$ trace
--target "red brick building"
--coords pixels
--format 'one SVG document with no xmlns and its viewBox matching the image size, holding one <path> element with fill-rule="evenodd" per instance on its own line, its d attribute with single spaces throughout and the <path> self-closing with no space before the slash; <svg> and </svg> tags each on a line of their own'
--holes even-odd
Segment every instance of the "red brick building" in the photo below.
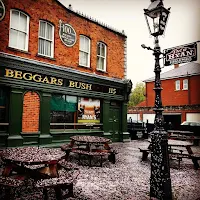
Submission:
<svg viewBox="0 0 200 200">
<path fill-rule="evenodd" d="M 162 96 L 162 102 L 164 109 L 163 115 L 166 123 L 171 122 L 176 126 L 177 125 L 184 121 L 196 121 L 200 122 L 200 92 L 199 88 L 200 82 L 200 64 L 194 62 L 186 64 L 180 66 L 175 64 L 174 69 L 161 74 L 161 82 L 163 90 L 161 94 Z M 129 116 L 137 117 L 145 122 L 148 120 L 150 123 L 154 123 L 154 119 L 155 115 L 153 110 L 155 99 L 155 93 L 153 89 L 154 87 L 154 77 L 144 81 L 146 88 L 145 101 L 140 103 L 140 104 L 133 108 L 128 110 Z"/>
<path fill-rule="evenodd" d="M 14 1 L 10 0 L 0 0 L 2 8 L 2 14 L 0 20 L 0 25 L 1 29 L 0 34 L 0 76 L 1 80 L 0 85 L 0 135 L 1 145 L 13 146 L 17 146 L 37 144 L 45 145 L 49 144 L 54 145 L 67 142 L 70 136 L 79 133 L 104 135 L 117 141 L 122 140 L 126 133 L 126 120 L 128 96 L 131 89 L 131 81 L 126 79 L 127 68 L 126 65 L 126 42 L 127 38 L 123 31 L 114 30 L 108 26 L 80 13 L 73 10 L 71 6 L 67 8 L 57 0 L 18 0 Z M 92 111 L 88 111 L 82 116 L 80 113 L 80 109 L 83 103 L 85 107 L 93 107 Z"/>
</svg>

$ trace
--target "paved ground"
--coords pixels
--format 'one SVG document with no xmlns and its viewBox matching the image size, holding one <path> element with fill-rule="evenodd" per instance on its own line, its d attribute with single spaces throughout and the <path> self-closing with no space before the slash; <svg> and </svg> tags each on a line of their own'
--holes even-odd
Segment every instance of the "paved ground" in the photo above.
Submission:
<svg viewBox="0 0 200 200">
<path fill-rule="evenodd" d="M 144 162 L 141 162 L 141 152 L 137 149 L 142 146 L 146 148 L 148 144 L 147 140 L 136 140 L 131 142 L 119 143 L 112 143 L 113 148 L 117 150 L 118 154 L 116 156 L 116 164 L 113 164 L 105 160 L 102 167 L 96 167 L 80 166 L 80 174 L 74 187 L 74 193 L 75 197 L 68 199 L 75 200 L 145 200 L 149 199 L 149 189 L 150 167 L 150 159 Z M 200 170 L 194 170 L 192 160 L 184 159 L 181 163 L 181 168 L 177 169 L 178 165 L 177 161 L 172 161 L 170 164 L 171 177 L 174 200 L 200 200 Z M 38 190 L 36 191 L 29 187 L 28 190 L 15 199 L 37 200 L 42 199 L 42 191 Z M 50 189 L 49 194 L 51 200 L 55 199 L 54 193 Z M 77 158 L 72 155 L 70 160 L 75 163 Z M 197 152 L 200 152 L 200 146 L 192 149 Z"/>
</svg>

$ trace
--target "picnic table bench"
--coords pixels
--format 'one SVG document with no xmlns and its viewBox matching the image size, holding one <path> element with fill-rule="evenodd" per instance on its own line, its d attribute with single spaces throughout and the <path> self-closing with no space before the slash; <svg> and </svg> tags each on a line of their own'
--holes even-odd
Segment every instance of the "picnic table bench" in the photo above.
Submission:
<svg viewBox="0 0 200 200">
<path fill-rule="evenodd" d="M 117 152 L 110 147 L 108 143 L 110 142 L 110 139 L 104 138 L 105 137 L 89 136 L 73 136 L 72 135 L 70 144 L 65 144 L 61 146 L 61 149 L 66 152 L 66 160 L 68 157 L 70 152 L 78 154 L 78 158 L 79 164 L 81 161 L 81 156 L 87 156 L 89 161 L 89 166 L 92 166 L 91 162 L 93 157 L 100 157 L 100 165 L 102 168 L 103 156 L 108 156 L 108 160 L 114 164 L 115 162 L 115 155 Z"/>
<path fill-rule="evenodd" d="M 192 144 L 188 143 L 185 142 L 187 141 L 177 141 L 177 143 L 172 143 L 168 144 L 168 151 L 170 159 L 174 159 L 178 160 L 178 166 L 180 169 L 180 162 L 181 162 L 183 158 L 187 158 L 192 160 L 194 167 L 194 169 L 196 169 L 200 168 L 199 163 L 198 165 L 198 160 L 200 160 L 200 154 L 196 153 L 193 153 L 192 149 L 191 148 Z M 147 148 L 139 148 L 140 152 L 142 152 L 142 161 L 148 160 L 147 159 L 148 155 L 151 151 L 151 142 Z M 187 153 L 184 153 L 184 150 L 180 149 L 180 147 L 185 148 L 187 151 Z"/>
<path fill-rule="evenodd" d="M 45 199 L 48 199 L 47 194 L 47 188 L 54 188 L 57 200 L 63 199 L 61 190 L 62 188 L 67 189 L 70 196 L 72 196 L 73 192 L 73 186 L 74 180 L 77 176 L 75 178 L 68 172 L 62 175 L 58 174 L 60 173 L 61 166 L 59 165 L 59 161 L 63 159 L 66 154 L 62 151 L 57 149 L 49 148 L 27 147 L 19 148 L 11 148 L 7 149 L 3 152 L 1 156 L 4 162 L 5 162 L 5 166 L 3 172 L 1 177 L 0 175 L 0 186 L 6 188 L 5 199 L 14 199 L 14 197 L 10 194 L 12 190 L 23 185 L 27 185 L 27 180 L 32 179 L 34 180 L 33 185 L 38 188 L 43 188 L 43 194 Z"/>
</svg>

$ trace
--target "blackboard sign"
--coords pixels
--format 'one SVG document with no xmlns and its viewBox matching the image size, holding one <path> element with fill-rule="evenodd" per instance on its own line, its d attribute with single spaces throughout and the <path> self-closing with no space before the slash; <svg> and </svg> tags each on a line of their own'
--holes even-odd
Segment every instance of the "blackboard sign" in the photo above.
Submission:
<svg viewBox="0 0 200 200">
<path fill-rule="evenodd" d="M 177 64 L 185 63 L 195 61 L 197 60 L 197 44 L 195 43 L 191 43 L 189 44 L 188 44 L 171 48 L 167 49 L 164 50 L 164 66 L 167 66 Z"/>
<path fill-rule="evenodd" d="M 0 21 L 2 21 L 5 15 L 5 7 L 2 1 L 3 0 L 0 0 Z"/>
<path fill-rule="evenodd" d="M 63 43 L 68 47 L 72 47 L 76 42 L 76 33 L 74 29 L 71 25 L 64 23 L 60 20 L 59 23 L 59 28 L 60 26 L 59 32 L 60 38 Z"/>
</svg>

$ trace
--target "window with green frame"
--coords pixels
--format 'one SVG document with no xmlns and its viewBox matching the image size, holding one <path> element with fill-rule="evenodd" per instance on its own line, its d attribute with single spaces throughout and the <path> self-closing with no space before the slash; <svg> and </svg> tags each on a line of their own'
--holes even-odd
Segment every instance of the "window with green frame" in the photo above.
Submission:
<svg viewBox="0 0 200 200">
<path fill-rule="evenodd" d="M 88 129 L 99 130 L 102 125 L 101 123 L 100 125 L 100 100 L 98 100 L 87 98 L 80 98 L 80 97 L 58 94 L 52 94 L 51 100 L 51 104 L 50 127 L 51 131 L 64 131 L 68 129 Z M 85 117 L 82 121 L 80 118 L 80 105 L 84 105 L 86 109 L 85 110 L 84 115 Z M 93 111 L 88 110 L 93 107 Z M 97 117 L 93 119 L 94 118 L 93 114 L 94 115 Z M 96 106 L 97 102 L 99 104 Z M 91 112 L 93 113 L 92 115 Z"/>
<path fill-rule="evenodd" d="M 8 125 L 8 104 L 7 106 L 8 100 L 8 92 L 7 94 L 8 89 L 1 87 L 0 88 L 0 131 L 6 131 L 8 127 L 9 123 Z"/>
<path fill-rule="evenodd" d="M 51 123 L 76 123 L 77 103 L 77 97 L 73 96 L 64 95 L 58 94 L 53 94 L 51 100 Z"/>
</svg>

